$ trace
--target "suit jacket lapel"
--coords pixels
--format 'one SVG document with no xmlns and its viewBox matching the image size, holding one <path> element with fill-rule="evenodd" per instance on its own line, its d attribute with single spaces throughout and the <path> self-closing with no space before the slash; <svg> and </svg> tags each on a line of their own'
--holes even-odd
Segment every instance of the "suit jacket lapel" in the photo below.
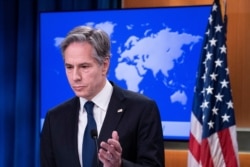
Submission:
<svg viewBox="0 0 250 167">
<path fill-rule="evenodd" d="M 72 118 L 70 119 L 75 120 L 71 123 L 73 123 L 73 127 L 72 132 L 73 138 L 72 136 L 73 141 L 71 141 L 73 145 L 72 149 L 73 148 L 74 148 L 73 153 L 74 151 L 74 157 L 76 157 L 78 162 L 77 162 L 80 167 L 80 161 L 78 157 L 79 157 L 78 154 L 78 126 L 79 116 L 80 104 L 79 97 L 75 97 L 72 99 L 71 108 L 70 106 L 71 114 Z M 68 125 L 67 125 L 65 126 L 70 126 Z"/>
<path fill-rule="evenodd" d="M 125 100 L 125 98 L 120 88 L 114 85 L 113 86 L 113 91 L 108 108 L 104 122 L 102 126 L 98 141 L 98 142 L 102 141 L 106 141 L 107 139 L 111 137 L 112 131 L 116 129 L 126 109 L 124 103 L 121 101 Z"/>
</svg>

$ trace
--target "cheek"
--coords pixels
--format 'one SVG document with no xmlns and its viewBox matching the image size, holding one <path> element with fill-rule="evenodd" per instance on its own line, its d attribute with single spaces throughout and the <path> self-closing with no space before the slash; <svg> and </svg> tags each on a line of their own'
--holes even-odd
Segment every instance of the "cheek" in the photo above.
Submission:
<svg viewBox="0 0 250 167">
<path fill-rule="evenodd" d="M 66 70 L 66 76 L 68 80 L 72 80 L 73 77 L 72 72 Z"/>
<path fill-rule="evenodd" d="M 103 78 L 104 78 L 101 71 L 99 71 L 94 73 L 93 73 L 86 78 L 88 81 L 87 81 L 90 85 L 91 83 L 93 88 L 93 86 L 96 87 L 100 87 L 100 84 L 101 86 L 103 82 Z"/>
<path fill-rule="evenodd" d="M 99 82 L 99 81 L 101 78 L 101 73 L 100 72 L 96 72 L 91 74 L 88 76 L 89 79 L 90 77 L 93 83 L 98 82 Z"/>
<path fill-rule="evenodd" d="M 71 77 L 69 76 L 71 76 L 70 73 L 66 70 L 65 69 L 65 73 L 68 80 L 70 80 Z"/>
</svg>

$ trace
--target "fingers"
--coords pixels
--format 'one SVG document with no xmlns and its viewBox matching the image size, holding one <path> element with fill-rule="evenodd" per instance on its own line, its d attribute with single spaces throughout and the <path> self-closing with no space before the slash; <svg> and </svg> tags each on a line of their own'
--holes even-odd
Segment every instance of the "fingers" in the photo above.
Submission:
<svg viewBox="0 0 250 167">
<path fill-rule="evenodd" d="M 117 132 L 115 131 L 113 131 L 112 134 L 112 138 L 108 139 L 107 142 L 104 142 L 104 141 L 100 143 L 101 149 L 100 147 L 98 155 L 100 160 L 105 164 L 121 164 L 121 160 L 122 150 L 121 146 L 119 142 L 119 137 Z"/>
<path fill-rule="evenodd" d="M 115 154 L 115 152 L 117 152 L 116 148 L 119 144 L 116 142 L 115 142 L 111 139 L 109 139 L 108 142 L 101 142 L 100 147 L 101 145 L 101 148 L 107 152 Z"/>
<path fill-rule="evenodd" d="M 102 149 L 100 149 L 99 152 L 99 156 L 103 161 L 111 163 L 114 163 L 118 158 L 108 151 L 106 151 Z"/>
<path fill-rule="evenodd" d="M 112 139 L 108 139 L 107 143 L 108 145 L 108 146 L 107 150 L 111 152 L 112 153 L 115 151 L 119 153 L 123 152 L 122 151 L 122 149 L 120 145 L 119 141 Z"/>
<path fill-rule="evenodd" d="M 113 131 L 112 134 L 112 139 L 108 139 L 107 143 L 114 147 L 117 152 L 121 153 L 122 151 L 122 149 L 119 142 L 119 136 L 117 131 Z"/>
</svg>

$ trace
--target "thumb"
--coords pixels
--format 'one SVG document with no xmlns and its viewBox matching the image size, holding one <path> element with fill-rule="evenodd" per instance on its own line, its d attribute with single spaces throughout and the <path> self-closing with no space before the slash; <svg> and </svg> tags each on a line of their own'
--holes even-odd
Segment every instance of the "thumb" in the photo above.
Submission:
<svg viewBox="0 0 250 167">
<path fill-rule="evenodd" d="M 112 134 L 112 138 L 118 141 L 119 141 L 119 136 L 117 131 L 113 131 Z"/>
</svg>

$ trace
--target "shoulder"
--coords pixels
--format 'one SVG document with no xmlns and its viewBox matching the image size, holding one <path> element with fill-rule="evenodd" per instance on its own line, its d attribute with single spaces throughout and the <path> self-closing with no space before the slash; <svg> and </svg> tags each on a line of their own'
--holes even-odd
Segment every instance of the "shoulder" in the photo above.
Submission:
<svg viewBox="0 0 250 167">
<path fill-rule="evenodd" d="M 154 104 L 154 105 L 156 104 L 154 100 L 149 97 L 144 95 L 137 92 L 132 91 L 122 88 L 115 84 L 111 84 L 113 85 L 113 95 L 120 99 L 122 101 L 133 102 L 138 104 L 142 103 L 147 104 Z"/>
<path fill-rule="evenodd" d="M 74 97 L 70 99 L 61 103 L 54 107 L 49 110 L 48 113 L 50 115 L 56 115 L 56 116 L 60 115 L 64 115 L 75 110 L 79 110 L 80 108 L 80 104 L 79 99 L 78 97 Z"/>
</svg>

